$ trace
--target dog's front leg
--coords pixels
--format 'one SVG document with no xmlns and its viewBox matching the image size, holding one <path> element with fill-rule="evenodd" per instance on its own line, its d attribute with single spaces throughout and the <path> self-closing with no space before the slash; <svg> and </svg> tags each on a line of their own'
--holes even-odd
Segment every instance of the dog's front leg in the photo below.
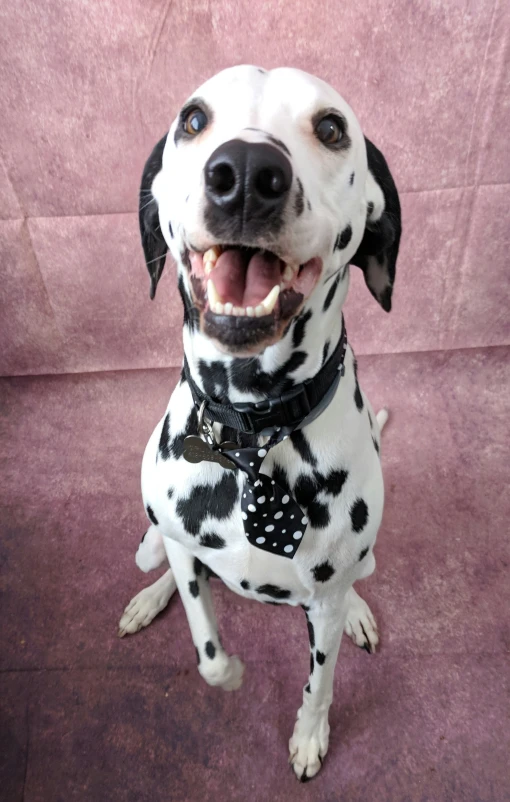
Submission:
<svg viewBox="0 0 510 802">
<path fill-rule="evenodd" d="M 165 547 L 185 610 L 193 641 L 196 648 L 199 672 L 208 684 L 221 687 L 225 690 L 236 690 L 241 686 L 244 666 L 237 656 L 228 656 L 225 652 L 219 638 L 216 620 L 213 607 L 211 591 L 209 585 L 207 568 L 185 548 L 169 538 L 164 538 Z"/>
<path fill-rule="evenodd" d="M 328 748 L 329 734 L 328 712 L 332 701 L 334 672 L 347 612 L 347 600 L 345 596 L 339 600 L 337 597 L 326 602 L 319 602 L 305 608 L 310 644 L 310 674 L 308 683 L 303 692 L 303 703 L 298 712 L 293 734 L 289 743 L 289 759 L 298 778 L 303 782 L 312 777 L 319 771 Z"/>
</svg>

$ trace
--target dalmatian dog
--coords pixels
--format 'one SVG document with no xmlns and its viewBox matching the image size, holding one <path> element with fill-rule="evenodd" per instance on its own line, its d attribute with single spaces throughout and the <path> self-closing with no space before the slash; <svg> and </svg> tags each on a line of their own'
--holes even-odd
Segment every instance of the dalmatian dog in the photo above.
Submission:
<svg viewBox="0 0 510 802">
<path fill-rule="evenodd" d="M 369 292 L 389 313 L 401 230 L 399 197 L 384 157 L 364 135 L 350 105 L 328 84 L 299 70 L 284 68 L 268 71 L 252 66 L 238 66 L 219 73 L 194 92 L 148 159 L 142 177 L 139 214 L 142 241 L 153 297 L 169 251 L 177 265 L 178 289 L 184 305 L 184 365 L 181 378 L 144 452 L 141 493 L 150 525 L 136 553 L 136 563 L 144 573 L 165 566 L 167 570 L 133 599 L 121 617 L 119 636 L 137 632 L 163 610 L 177 587 L 185 608 L 201 676 L 211 685 L 234 691 L 242 685 L 244 667 L 239 657 L 224 652 L 214 613 L 208 578 L 215 574 L 235 593 L 261 602 L 299 606 L 305 610 L 310 650 L 310 667 L 289 748 L 292 769 L 302 782 L 315 776 L 327 754 L 334 671 L 343 631 L 370 653 L 379 641 L 375 618 L 352 584 L 375 571 L 374 546 L 382 515 L 384 494 L 380 457 L 380 434 L 387 417 L 386 409 L 375 415 L 358 382 L 355 356 L 346 339 L 342 308 L 348 291 L 350 264 L 361 268 Z M 315 402 L 301 403 L 310 389 Z M 239 464 L 244 453 L 256 460 Z M 271 507 L 277 494 L 281 510 Z"/>
</svg>

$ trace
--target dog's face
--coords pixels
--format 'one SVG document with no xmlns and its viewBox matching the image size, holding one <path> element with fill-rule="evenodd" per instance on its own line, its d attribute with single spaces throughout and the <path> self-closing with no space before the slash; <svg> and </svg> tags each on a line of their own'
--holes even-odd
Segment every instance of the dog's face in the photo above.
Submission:
<svg viewBox="0 0 510 802">
<path fill-rule="evenodd" d="M 351 107 L 330 87 L 318 79 L 295 69 L 278 69 L 268 72 L 255 67 L 243 66 L 224 70 L 200 87 L 184 105 L 165 138 L 157 145 L 145 167 L 140 198 L 140 223 L 146 259 L 151 276 L 153 297 L 168 247 L 178 264 L 180 289 L 186 306 L 201 330 L 223 350 L 235 354 L 254 354 L 277 342 L 324 281 L 352 261 L 362 267 L 369 289 L 389 312 L 400 228 L 400 212 L 397 193 L 382 155 L 364 137 Z"/>
</svg>

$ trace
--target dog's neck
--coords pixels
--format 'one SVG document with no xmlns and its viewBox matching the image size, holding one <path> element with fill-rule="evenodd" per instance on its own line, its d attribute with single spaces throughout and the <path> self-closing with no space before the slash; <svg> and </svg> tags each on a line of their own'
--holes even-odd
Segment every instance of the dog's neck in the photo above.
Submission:
<svg viewBox="0 0 510 802">
<path fill-rule="evenodd" d="M 192 315 L 186 313 L 183 334 L 184 352 L 193 379 L 201 390 L 211 398 L 223 403 L 251 402 L 275 396 L 286 390 L 315 376 L 328 357 L 332 354 L 339 340 L 342 326 L 342 306 L 346 296 L 349 282 L 349 270 L 347 269 L 321 280 L 299 315 L 291 323 L 280 341 L 268 347 L 259 355 L 245 358 L 231 356 L 221 351 L 214 342 L 199 331 L 198 326 Z M 188 299 L 181 285 L 181 292 L 186 308 Z"/>
</svg>

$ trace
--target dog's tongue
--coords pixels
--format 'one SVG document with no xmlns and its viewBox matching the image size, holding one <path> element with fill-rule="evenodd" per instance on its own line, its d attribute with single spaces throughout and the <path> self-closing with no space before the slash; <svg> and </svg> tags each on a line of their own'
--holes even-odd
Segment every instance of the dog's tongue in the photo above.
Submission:
<svg viewBox="0 0 510 802">
<path fill-rule="evenodd" d="M 228 249 L 218 257 L 214 270 L 211 276 L 217 291 L 223 303 L 229 302 L 236 306 L 243 307 L 255 307 L 264 300 L 273 287 L 280 284 L 282 263 L 276 256 L 267 252 L 258 252 L 250 257 L 246 268 L 246 255 L 239 249 Z"/>
</svg>

